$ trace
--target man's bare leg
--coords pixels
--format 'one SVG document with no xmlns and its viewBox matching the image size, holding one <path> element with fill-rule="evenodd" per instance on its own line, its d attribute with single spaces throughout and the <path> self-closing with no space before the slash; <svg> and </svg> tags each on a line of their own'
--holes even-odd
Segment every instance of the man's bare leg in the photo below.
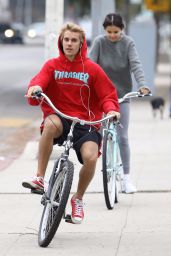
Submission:
<svg viewBox="0 0 171 256">
<path fill-rule="evenodd" d="M 95 172 L 96 164 L 98 157 L 98 146 L 95 142 L 89 141 L 83 144 L 80 151 L 82 156 L 83 162 L 84 163 L 80 171 L 79 176 L 79 180 L 78 184 L 77 191 L 74 196 L 75 198 L 82 199 L 83 196 L 85 192 L 93 177 Z"/>
<path fill-rule="evenodd" d="M 41 138 L 39 144 L 38 164 L 38 168 L 37 175 L 38 176 L 44 177 L 49 159 L 53 148 L 53 139 L 58 137 L 62 134 L 63 130 L 62 124 L 60 118 L 55 115 L 51 115 L 46 118 L 44 123 L 44 127 Z"/>
</svg>

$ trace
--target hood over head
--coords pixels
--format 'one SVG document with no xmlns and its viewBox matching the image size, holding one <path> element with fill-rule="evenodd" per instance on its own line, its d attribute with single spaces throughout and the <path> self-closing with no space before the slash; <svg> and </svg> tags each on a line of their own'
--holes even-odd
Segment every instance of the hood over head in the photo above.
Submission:
<svg viewBox="0 0 171 256">
<path fill-rule="evenodd" d="M 84 36 L 84 40 L 82 44 L 81 45 L 80 49 L 75 58 L 74 61 L 78 61 L 86 59 L 87 55 L 87 46 L 86 39 Z M 60 59 L 61 58 L 66 60 L 67 59 L 63 51 L 63 49 L 61 39 L 61 35 L 60 33 L 58 40 L 58 45 Z"/>
</svg>

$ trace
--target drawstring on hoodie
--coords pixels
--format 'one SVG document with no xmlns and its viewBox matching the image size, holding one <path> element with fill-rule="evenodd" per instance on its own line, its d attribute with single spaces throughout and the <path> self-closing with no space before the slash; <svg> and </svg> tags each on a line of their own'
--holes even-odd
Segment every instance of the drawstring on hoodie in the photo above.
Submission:
<svg viewBox="0 0 171 256">
<path fill-rule="evenodd" d="M 92 121 L 95 117 L 95 115 L 92 110 L 91 112 L 90 105 L 90 88 L 88 84 L 80 84 L 82 85 L 75 83 L 67 82 L 63 81 L 65 82 L 60 82 L 60 84 L 68 84 L 80 86 L 80 96 L 81 102 L 84 108 L 87 110 L 89 118 L 89 121 Z M 82 88 L 85 87 L 85 85 L 88 90 L 88 98 L 87 107 L 86 104 L 84 102 L 82 95 Z M 83 58 L 81 52 L 83 44 L 84 43 L 81 43 L 78 54 L 80 57 L 82 65 L 83 70 L 83 74 L 84 72 L 85 71 Z M 67 65 L 68 61 L 65 57 L 65 61 L 64 72 L 67 71 Z M 60 45 L 58 41 L 58 46 Z M 90 126 L 90 130 L 91 132 L 91 128 Z M 60 50 L 62 49 L 60 48 L 59 48 Z M 60 38 L 59 39 L 60 41 Z M 62 53 L 63 55 L 63 52 Z"/>
</svg>

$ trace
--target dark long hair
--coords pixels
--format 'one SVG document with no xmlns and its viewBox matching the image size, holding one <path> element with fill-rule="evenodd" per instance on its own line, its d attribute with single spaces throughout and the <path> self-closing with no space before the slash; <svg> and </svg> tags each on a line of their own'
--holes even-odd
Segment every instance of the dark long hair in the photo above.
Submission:
<svg viewBox="0 0 171 256">
<path fill-rule="evenodd" d="M 103 26 L 105 30 L 107 26 L 111 26 L 113 25 L 120 28 L 121 30 L 125 27 L 124 24 L 123 20 L 120 14 L 111 13 L 107 15 L 106 15 L 105 19 L 103 23 Z"/>
</svg>

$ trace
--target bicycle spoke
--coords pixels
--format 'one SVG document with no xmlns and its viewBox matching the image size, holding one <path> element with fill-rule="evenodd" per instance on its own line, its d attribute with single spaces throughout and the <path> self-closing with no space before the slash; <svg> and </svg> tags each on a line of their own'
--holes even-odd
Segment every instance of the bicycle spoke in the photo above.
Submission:
<svg viewBox="0 0 171 256">
<path fill-rule="evenodd" d="M 116 141 L 116 134 L 114 130 L 116 128 L 114 128 L 109 131 L 107 131 L 103 139 L 103 181 L 104 193 L 106 205 L 108 209 L 113 209 L 115 203 L 118 202 L 118 189 L 117 184 L 118 168 L 118 153 L 119 153 L 118 149 L 118 145 Z"/>
<path fill-rule="evenodd" d="M 59 225 L 63 215 L 69 195 L 72 183 L 73 178 L 73 174 L 74 168 L 72 163 L 69 161 L 62 165 L 61 170 L 59 170 L 56 176 L 54 176 L 55 180 L 52 184 L 52 188 L 49 199 L 45 200 L 45 205 L 40 225 L 39 232 L 39 245 L 45 247 L 50 243 Z"/>
</svg>

